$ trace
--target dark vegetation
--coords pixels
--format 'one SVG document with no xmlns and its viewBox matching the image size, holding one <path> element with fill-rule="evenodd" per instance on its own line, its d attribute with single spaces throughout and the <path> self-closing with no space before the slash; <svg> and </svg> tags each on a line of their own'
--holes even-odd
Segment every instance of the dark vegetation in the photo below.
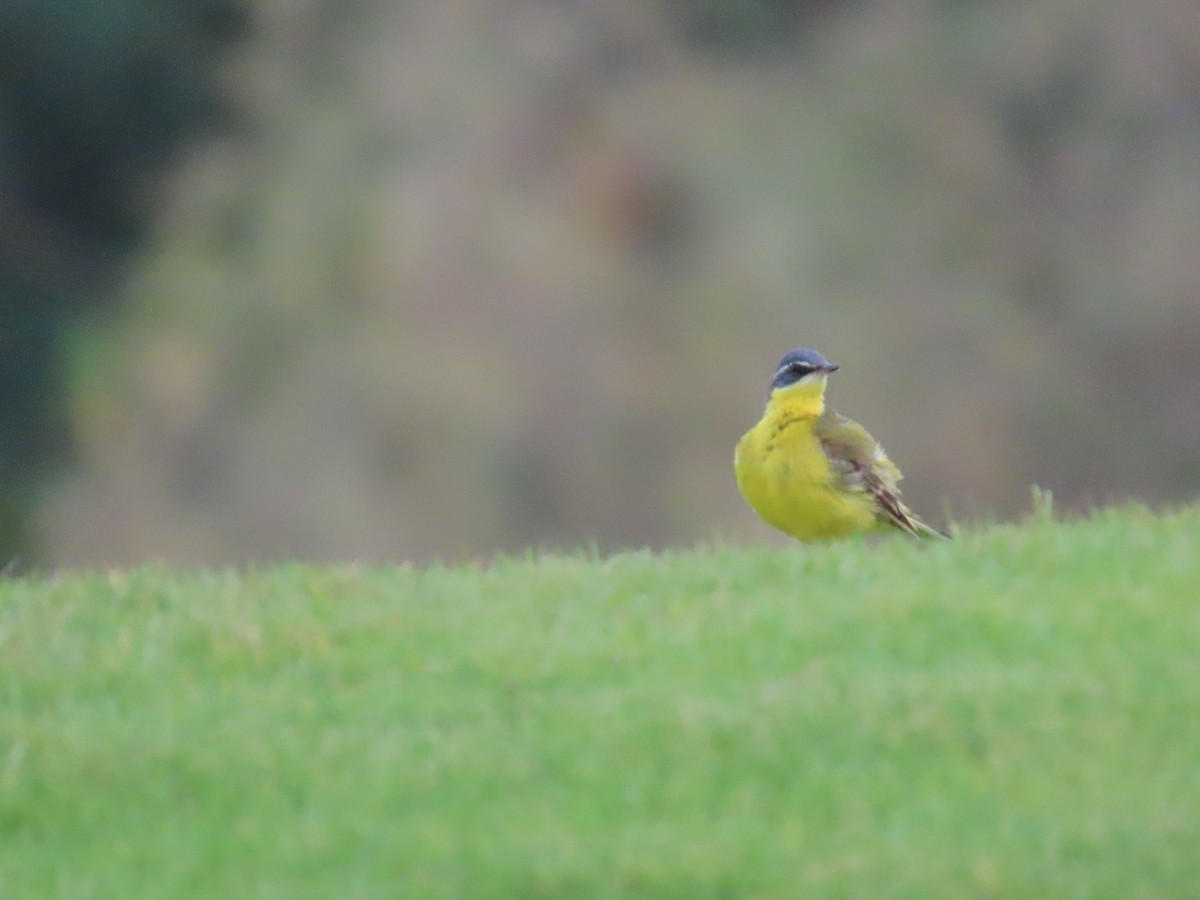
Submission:
<svg viewBox="0 0 1200 900">
<path fill-rule="evenodd" d="M 155 220 L 156 194 L 189 140 L 221 122 L 220 62 L 249 26 L 249 10 L 237 0 L 117 0 L 98 4 L 77 0 L 11 0 L 0 6 L 0 558 L 24 557 L 32 550 L 26 521 L 38 485 L 70 449 L 65 354 L 70 331 L 113 300 L 123 273 Z"/>
</svg>

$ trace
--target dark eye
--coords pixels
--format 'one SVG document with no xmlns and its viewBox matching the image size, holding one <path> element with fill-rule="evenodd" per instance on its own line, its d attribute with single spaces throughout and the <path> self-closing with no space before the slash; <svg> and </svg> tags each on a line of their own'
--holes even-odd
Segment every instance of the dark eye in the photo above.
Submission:
<svg viewBox="0 0 1200 900">
<path fill-rule="evenodd" d="M 789 365 L 789 372 L 797 378 L 801 378 L 815 370 L 814 367 L 806 363 L 798 362 L 794 362 Z"/>
</svg>

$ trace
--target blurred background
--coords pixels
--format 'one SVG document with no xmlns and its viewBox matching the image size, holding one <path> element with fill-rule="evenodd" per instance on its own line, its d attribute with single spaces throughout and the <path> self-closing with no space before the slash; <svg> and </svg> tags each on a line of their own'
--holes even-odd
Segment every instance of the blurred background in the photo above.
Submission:
<svg viewBox="0 0 1200 900">
<path fill-rule="evenodd" d="M 0 8 L 0 557 L 28 566 L 319 560 L 459 560 L 527 547 L 663 547 L 713 539 L 776 541 L 739 499 L 730 469 L 734 442 L 759 414 L 777 358 L 792 345 L 814 345 L 843 367 L 831 386 L 834 406 L 867 424 L 906 471 L 905 498 L 933 521 L 1008 518 L 1028 510 L 1031 483 L 1052 490 L 1059 509 L 1116 501 L 1190 502 L 1200 487 L 1200 4 L 1186 0 L 1137 5 L 1111 0 L 653 0 L 109 0 L 7 0 Z"/>
</svg>

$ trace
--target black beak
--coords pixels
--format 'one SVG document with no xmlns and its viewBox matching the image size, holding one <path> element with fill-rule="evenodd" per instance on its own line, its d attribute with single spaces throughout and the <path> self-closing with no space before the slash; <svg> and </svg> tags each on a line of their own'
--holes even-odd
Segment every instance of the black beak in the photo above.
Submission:
<svg viewBox="0 0 1200 900">
<path fill-rule="evenodd" d="M 841 366 L 834 364 L 828 364 L 822 367 L 821 367 L 820 371 L 827 373 L 831 373 L 837 371 Z"/>
</svg>

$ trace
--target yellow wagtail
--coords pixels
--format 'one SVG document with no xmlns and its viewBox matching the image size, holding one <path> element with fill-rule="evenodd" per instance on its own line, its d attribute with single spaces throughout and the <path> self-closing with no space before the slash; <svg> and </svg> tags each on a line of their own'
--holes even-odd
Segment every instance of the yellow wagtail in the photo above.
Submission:
<svg viewBox="0 0 1200 900">
<path fill-rule="evenodd" d="M 738 442 L 734 467 L 739 488 L 747 502 L 766 523 L 803 541 L 827 540 L 862 532 L 894 528 L 922 537 L 949 537 L 918 519 L 899 499 L 897 483 L 902 476 L 878 442 L 860 425 L 825 407 L 827 376 L 839 368 L 814 349 L 802 348 L 787 352 L 777 368 L 763 418 Z"/>
</svg>

